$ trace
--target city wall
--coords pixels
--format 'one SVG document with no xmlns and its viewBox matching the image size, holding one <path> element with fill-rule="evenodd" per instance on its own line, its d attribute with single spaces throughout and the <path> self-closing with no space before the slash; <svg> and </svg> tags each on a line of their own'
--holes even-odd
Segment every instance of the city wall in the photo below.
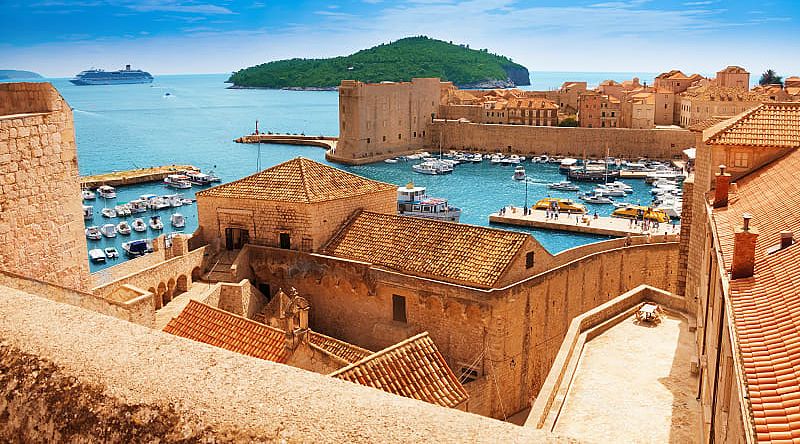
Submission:
<svg viewBox="0 0 800 444">
<path fill-rule="evenodd" d="M 269 284 L 271 289 L 295 287 L 311 303 L 310 324 L 314 330 L 372 350 L 379 350 L 420 332 L 427 331 L 457 376 L 471 366 L 479 375 L 478 379 L 464 384 L 471 397 L 468 411 L 498 418 L 506 417 L 527 407 L 544 382 L 571 320 L 575 317 L 641 284 L 653 285 L 668 291 L 675 291 L 678 242 L 656 243 L 618 247 L 612 240 L 608 250 L 593 252 L 594 247 L 586 250 L 588 254 L 539 274 L 503 288 L 483 290 L 415 277 L 373 267 L 366 263 L 288 250 L 251 246 L 249 252 L 254 282 Z M 406 298 L 407 323 L 394 321 L 392 307 L 394 294 Z"/>
<path fill-rule="evenodd" d="M 638 129 L 616 128 L 570 128 L 520 125 L 491 125 L 452 121 L 436 120 L 427 127 L 426 146 L 431 149 L 439 147 L 440 143 L 443 150 L 470 150 L 484 152 L 514 153 L 528 155 L 544 154 L 565 156 L 602 158 L 606 156 L 606 147 L 610 156 L 632 159 L 643 157 L 668 159 L 682 155 L 682 150 L 695 145 L 695 138 L 692 132 L 682 129 Z"/>
<path fill-rule="evenodd" d="M 0 286 L 0 392 L 3 405 L 3 419 L 0 423 L 0 440 L 12 442 L 93 442 L 116 443 L 141 442 L 386 442 L 406 443 L 429 442 L 568 442 L 549 434 L 441 407 L 264 360 L 260 360 L 163 333 L 72 306 L 60 304 Z"/>
</svg>

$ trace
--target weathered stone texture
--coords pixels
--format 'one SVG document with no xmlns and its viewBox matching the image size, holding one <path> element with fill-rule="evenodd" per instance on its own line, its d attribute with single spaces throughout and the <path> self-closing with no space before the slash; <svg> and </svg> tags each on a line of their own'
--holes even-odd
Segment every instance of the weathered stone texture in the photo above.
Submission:
<svg viewBox="0 0 800 444">
<path fill-rule="evenodd" d="M 49 83 L 13 83 L 0 85 L 0 268 L 80 290 L 89 290 L 89 277 L 78 177 L 76 151 L 71 109 Z"/>
</svg>

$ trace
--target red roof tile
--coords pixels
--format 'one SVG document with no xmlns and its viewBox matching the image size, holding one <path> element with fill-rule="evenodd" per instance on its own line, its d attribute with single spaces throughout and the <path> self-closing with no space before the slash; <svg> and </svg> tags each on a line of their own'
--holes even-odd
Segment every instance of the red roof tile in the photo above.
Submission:
<svg viewBox="0 0 800 444">
<path fill-rule="evenodd" d="M 316 345 L 327 352 L 349 363 L 355 363 L 371 355 L 373 352 L 368 350 L 328 336 L 312 331 L 308 331 L 308 339 L 309 343 Z"/>
<path fill-rule="evenodd" d="M 468 399 L 468 394 L 449 367 L 431 339 L 425 332 L 376 353 L 358 362 L 334 372 L 331 376 L 378 389 L 391 393 L 447 407 L 455 407 Z"/>
<path fill-rule="evenodd" d="M 800 147 L 800 102 L 785 102 L 783 103 L 764 103 L 745 113 L 738 119 L 720 131 L 706 139 L 707 144 L 727 145 L 762 146 L 771 147 L 794 148 Z"/>
</svg>

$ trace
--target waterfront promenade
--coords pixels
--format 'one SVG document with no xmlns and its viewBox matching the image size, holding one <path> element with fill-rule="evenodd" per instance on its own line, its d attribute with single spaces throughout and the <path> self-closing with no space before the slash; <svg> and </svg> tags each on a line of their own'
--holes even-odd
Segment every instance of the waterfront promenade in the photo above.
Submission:
<svg viewBox="0 0 800 444">
<path fill-rule="evenodd" d="M 634 223 L 627 219 L 604 216 L 595 217 L 591 214 L 579 215 L 570 215 L 561 212 L 558 219 L 548 219 L 546 210 L 533 210 L 527 215 L 523 215 L 523 208 L 508 206 L 502 216 L 498 211 L 489 216 L 489 222 L 499 224 L 590 234 L 623 237 L 629 235 L 655 235 L 678 234 L 681 226 L 662 222 L 656 230 L 651 224 L 648 230 L 644 231 L 641 226 Z"/>
</svg>

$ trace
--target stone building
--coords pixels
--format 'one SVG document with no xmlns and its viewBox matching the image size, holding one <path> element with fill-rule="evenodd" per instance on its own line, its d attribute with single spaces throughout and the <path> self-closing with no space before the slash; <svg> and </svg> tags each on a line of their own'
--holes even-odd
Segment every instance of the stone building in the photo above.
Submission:
<svg viewBox="0 0 800 444">
<path fill-rule="evenodd" d="M 680 95 L 680 117 L 679 124 L 683 127 L 688 127 L 716 116 L 733 116 L 750 109 L 763 102 L 770 101 L 775 95 L 765 94 L 756 90 L 751 91 L 747 88 L 721 86 L 719 82 L 691 88 Z M 731 82 L 739 82 L 739 80 L 727 80 Z"/>
<path fill-rule="evenodd" d="M 576 115 L 578 112 L 580 95 L 587 91 L 587 82 L 583 81 L 579 82 L 565 82 L 559 90 L 558 93 L 558 104 L 563 115 Z"/>
<path fill-rule="evenodd" d="M 71 288 L 85 291 L 90 288 L 89 273 L 81 205 L 74 131 L 71 108 L 50 83 L 0 83 L 0 201 L 0 269 L 47 281 Z"/>
<path fill-rule="evenodd" d="M 793 177 L 800 166 L 800 103 L 767 103 L 727 120 L 717 119 L 695 127 L 699 139 L 696 172 L 693 185 L 691 237 L 686 252 L 689 272 L 686 285 L 686 297 L 695 307 L 698 324 L 696 339 L 702 382 L 699 395 L 703 406 L 703 442 L 775 442 L 796 440 L 800 429 L 796 414 L 800 406 L 799 384 L 794 364 L 800 357 L 797 347 L 797 302 L 800 298 L 796 285 L 788 284 L 798 279 L 796 240 L 800 222 L 796 215 L 800 187 Z M 713 175 L 714 165 L 728 164 Z"/>
<path fill-rule="evenodd" d="M 621 109 L 621 103 L 619 99 L 615 97 L 598 93 L 593 91 L 589 91 L 580 95 L 578 118 L 580 127 L 587 128 L 617 128 Z"/>
<path fill-rule="evenodd" d="M 507 102 L 506 108 L 508 115 L 508 124 L 515 125 L 557 126 L 558 124 L 558 113 L 559 107 L 554 101 L 542 98 L 513 98 Z"/>
<path fill-rule="evenodd" d="M 729 66 L 724 69 L 717 72 L 716 75 L 715 84 L 720 87 L 727 88 L 732 88 L 746 91 L 750 89 L 750 73 L 743 68 L 738 66 Z"/>
<path fill-rule="evenodd" d="M 426 126 L 437 113 L 442 89 L 447 87 L 450 83 L 443 83 L 437 78 L 415 78 L 410 82 L 386 82 L 378 84 L 369 84 L 357 81 L 343 80 L 339 88 L 339 114 L 340 118 L 339 137 L 335 156 L 346 159 L 401 153 L 423 148 Z"/>
<path fill-rule="evenodd" d="M 557 126 L 559 117 L 559 107 L 557 103 L 543 94 L 536 92 L 517 90 L 482 90 L 464 91 L 452 86 L 443 91 L 441 104 L 439 108 L 439 118 L 450 120 L 466 119 L 471 122 L 485 124 L 498 124 L 540 126 Z"/>
<path fill-rule="evenodd" d="M 650 129 L 655 127 L 655 94 L 651 92 L 637 92 L 626 96 L 622 101 L 620 107 L 620 111 L 619 126 L 623 128 L 640 129 Z"/>
</svg>

